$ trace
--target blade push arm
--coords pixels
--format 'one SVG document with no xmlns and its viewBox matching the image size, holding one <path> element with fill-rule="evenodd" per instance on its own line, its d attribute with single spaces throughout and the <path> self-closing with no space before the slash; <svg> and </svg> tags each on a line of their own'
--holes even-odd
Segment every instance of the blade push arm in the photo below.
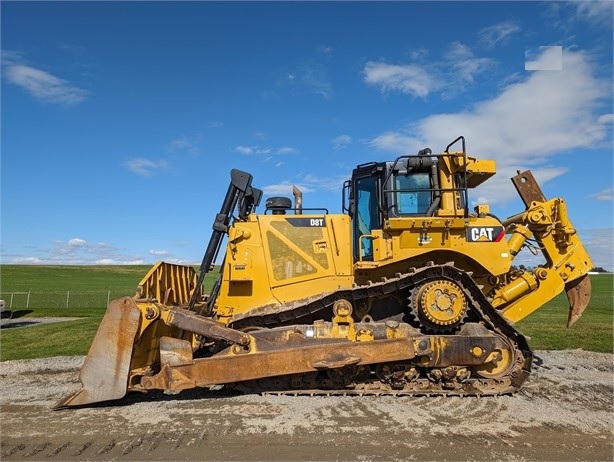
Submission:
<svg viewBox="0 0 614 462">
<path fill-rule="evenodd" d="M 591 291 L 590 280 L 587 273 L 592 268 L 593 264 L 568 216 L 566 202 L 560 198 L 547 200 L 530 171 L 526 171 L 515 176 L 512 180 L 527 209 L 503 222 L 506 228 L 512 235 L 509 241 L 511 255 L 516 255 L 527 240 L 533 237 L 547 262 L 531 272 L 526 271 L 513 281 L 498 290 L 492 304 L 503 308 L 503 317 L 514 322 L 520 320 L 560 293 L 565 289 L 570 305 L 568 328 L 580 317 L 590 301 Z"/>
</svg>

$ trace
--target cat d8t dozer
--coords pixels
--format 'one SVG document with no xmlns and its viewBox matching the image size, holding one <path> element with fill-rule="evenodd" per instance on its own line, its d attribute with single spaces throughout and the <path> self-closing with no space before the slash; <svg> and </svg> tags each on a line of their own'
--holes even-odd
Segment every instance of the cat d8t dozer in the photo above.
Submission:
<svg viewBox="0 0 614 462">
<path fill-rule="evenodd" d="M 461 136 L 438 155 L 426 149 L 385 162 L 373 162 L 357 166 L 342 188 L 342 214 L 331 214 L 325 209 L 303 209 L 300 192 L 295 191 L 295 203 L 284 197 L 268 198 L 264 213 L 255 213 L 263 193 L 252 186 L 252 175 L 232 169 L 229 188 L 212 226 L 213 231 L 199 271 L 187 266 L 158 262 L 143 279 L 134 296 L 111 301 L 80 372 L 82 389 L 56 403 L 56 409 L 122 398 L 127 392 L 161 390 L 170 393 L 197 387 L 226 387 L 247 392 L 300 394 L 489 395 L 516 392 L 529 375 L 533 356 L 524 336 L 513 325 L 565 290 L 570 303 L 568 326 L 579 318 L 590 300 L 591 288 L 587 273 L 593 265 L 569 218 L 563 198 L 546 199 L 529 170 L 511 179 L 527 209 L 501 221 L 483 204 L 470 211 L 468 193 L 495 174 L 495 161 L 472 158 L 465 151 L 465 140 Z M 512 263 L 523 247 L 543 255 L 544 262 L 531 270 L 518 270 Z M 217 280 L 207 295 L 203 288 L 204 276 L 211 271 L 225 240 L 226 244 Z M 449 150 L 460 143 L 461 151 Z"/>
</svg>

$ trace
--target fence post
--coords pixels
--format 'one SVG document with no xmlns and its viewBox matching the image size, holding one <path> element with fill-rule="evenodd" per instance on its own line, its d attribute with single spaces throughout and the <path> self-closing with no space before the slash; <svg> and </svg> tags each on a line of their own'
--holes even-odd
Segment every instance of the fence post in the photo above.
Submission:
<svg viewBox="0 0 614 462">
<path fill-rule="evenodd" d="M 110 301 L 110 296 L 111 292 L 109 288 L 108 290 L 107 299 L 107 306 L 109 305 Z"/>
<path fill-rule="evenodd" d="M 26 305 L 26 309 L 29 309 L 29 304 L 31 289 L 28 292 Z"/>
<path fill-rule="evenodd" d="M 68 289 L 67 293 L 66 304 L 66 308 L 70 307 L 69 306 L 69 300 L 70 292 Z"/>
</svg>

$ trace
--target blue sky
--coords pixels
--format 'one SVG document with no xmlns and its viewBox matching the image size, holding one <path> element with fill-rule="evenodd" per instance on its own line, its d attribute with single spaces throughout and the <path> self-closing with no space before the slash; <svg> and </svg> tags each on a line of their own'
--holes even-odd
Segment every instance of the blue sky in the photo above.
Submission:
<svg viewBox="0 0 614 462">
<path fill-rule="evenodd" d="M 148 264 L 160 260 L 189 264 L 200 262 L 233 168 L 249 171 L 266 196 L 290 195 L 293 183 L 304 192 L 304 207 L 327 207 L 332 214 L 341 212 L 341 188 L 354 166 L 365 162 L 387 160 L 428 147 L 437 153 L 460 134 L 466 137 L 469 155 L 497 160 L 498 174 L 469 196 L 473 202 L 489 202 L 492 212 L 503 219 L 524 209 L 509 179 L 518 170 L 532 169 L 547 197 L 565 197 L 572 220 L 596 264 L 613 270 L 613 9 L 611 1 L 549 2 L 97 2 L 1 2 L 1 262 L 31 264 Z"/>
</svg>

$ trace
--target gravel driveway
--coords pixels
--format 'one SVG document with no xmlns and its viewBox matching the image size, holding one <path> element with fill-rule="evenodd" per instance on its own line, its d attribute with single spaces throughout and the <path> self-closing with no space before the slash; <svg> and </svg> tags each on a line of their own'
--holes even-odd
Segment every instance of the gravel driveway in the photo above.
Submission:
<svg viewBox="0 0 614 462">
<path fill-rule="evenodd" d="M 512 396 L 488 397 L 330 397 L 238 395 L 222 391 L 190 390 L 175 396 L 132 394 L 117 403 L 106 403 L 84 408 L 51 411 L 50 406 L 63 396 L 79 388 L 78 373 L 84 357 L 61 357 L 0 363 L 2 428 L 0 457 L 5 460 L 331 460 L 399 461 L 404 460 L 613 460 L 614 399 L 614 355 L 574 351 L 537 351 L 533 374 L 520 392 Z"/>
</svg>

